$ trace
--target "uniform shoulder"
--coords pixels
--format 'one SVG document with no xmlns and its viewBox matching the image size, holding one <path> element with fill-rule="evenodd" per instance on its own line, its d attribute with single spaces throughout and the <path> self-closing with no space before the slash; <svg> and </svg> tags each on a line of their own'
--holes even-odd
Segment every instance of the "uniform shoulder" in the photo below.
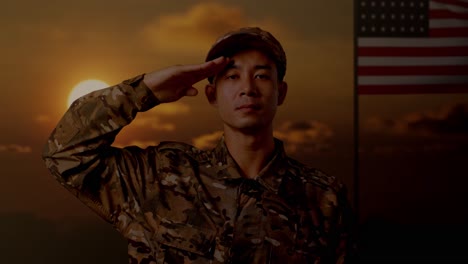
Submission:
<svg viewBox="0 0 468 264">
<path fill-rule="evenodd" d="M 191 149 L 195 147 L 187 143 L 182 142 L 170 141 L 163 141 L 159 143 L 157 147 L 158 150 L 179 150 L 184 152 L 193 150 Z"/>
<path fill-rule="evenodd" d="M 187 143 L 182 142 L 170 141 L 164 141 L 159 143 L 157 147 L 157 151 L 161 153 L 166 153 L 168 152 L 177 153 L 180 155 L 187 155 L 196 160 L 201 161 L 205 160 L 209 158 L 208 155 L 207 151 L 199 149 L 194 146 Z"/>
<path fill-rule="evenodd" d="M 339 180 L 334 176 L 327 173 L 317 168 L 306 165 L 292 158 L 288 158 L 288 163 L 291 172 L 303 182 L 312 184 L 323 189 L 327 189 L 331 188 L 333 189 L 337 189 L 341 188 L 341 184 Z"/>
</svg>

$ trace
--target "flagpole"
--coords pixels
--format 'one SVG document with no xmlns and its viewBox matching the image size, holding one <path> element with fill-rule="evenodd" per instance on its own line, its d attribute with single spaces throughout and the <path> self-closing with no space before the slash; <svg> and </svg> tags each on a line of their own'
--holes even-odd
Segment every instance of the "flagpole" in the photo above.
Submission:
<svg viewBox="0 0 468 264">
<path fill-rule="evenodd" d="M 358 25 L 357 20 L 358 10 L 358 0 L 354 0 L 353 11 L 353 30 L 354 58 L 354 90 L 353 88 L 354 102 L 353 106 L 354 108 L 354 122 L 353 126 L 354 130 L 353 137 L 354 135 L 354 152 L 353 159 L 354 157 L 353 176 L 353 187 L 354 191 L 353 196 L 353 201 L 356 218 L 358 225 L 360 220 L 359 201 L 359 163 L 359 97 L 358 93 L 357 70 L 357 39 Z"/>
</svg>

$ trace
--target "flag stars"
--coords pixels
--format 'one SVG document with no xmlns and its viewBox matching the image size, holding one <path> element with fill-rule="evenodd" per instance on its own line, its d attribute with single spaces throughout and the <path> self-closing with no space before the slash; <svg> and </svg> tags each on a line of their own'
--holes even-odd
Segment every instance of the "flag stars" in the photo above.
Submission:
<svg viewBox="0 0 468 264">
<path fill-rule="evenodd" d="M 366 7 L 361 9 L 362 12 L 358 15 L 360 26 L 359 24 L 356 30 L 366 36 L 402 36 L 406 37 L 415 36 L 422 36 L 429 31 L 425 24 L 428 17 L 425 12 L 429 11 L 419 8 L 421 2 L 424 2 L 424 6 L 427 7 L 426 2 L 421 0 L 359 0 L 358 4 Z"/>
</svg>

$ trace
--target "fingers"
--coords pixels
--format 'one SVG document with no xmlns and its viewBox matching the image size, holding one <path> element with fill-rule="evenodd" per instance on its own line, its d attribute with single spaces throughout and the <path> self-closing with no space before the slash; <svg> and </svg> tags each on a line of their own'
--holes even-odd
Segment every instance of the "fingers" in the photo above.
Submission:
<svg viewBox="0 0 468 264">
<path fill-rule="evenodd" d="M 179 100 L 182 96 L 195 96 L 198 94 L 198 90 L 192 86 L 202 80 L 215 75 L 226 67 L 229 59 L 224 57 L 220 57 L 213 60 L 201 64 L 191 65 L 176 65 L 157 71 L 152 72 L 145 75 L 144 83 L 154 92 L 160 102 L 171 102 Z"/>
<path fill-rule="evenodd" d="M 187 90 L 186 89 L 185 96 L 196 96 L 198 94 L 198 90 L 196 88 L 192 87 L 190 88 Z"/>
<path fill-rule="evenodd" d="M 222 56 L 215 59 L 202 64 L 201 68 L 205 70 L 204 71 L 207 75 L 204 77 L 206 78 L 212 75 L 216 74 L 221 71 L 227 66 L 230 61 L 230 58 Z"/>
<path fill-rule="evenodd" d="M 229 62 L 230 59 L 225 57 L 219 57 L 215 59 L 201 64 L 191 65 L 185 65 L 183 71 L 191 75 L 193 78 L 194 83 L 215 75 L 226 67 Z"/>
</svg>

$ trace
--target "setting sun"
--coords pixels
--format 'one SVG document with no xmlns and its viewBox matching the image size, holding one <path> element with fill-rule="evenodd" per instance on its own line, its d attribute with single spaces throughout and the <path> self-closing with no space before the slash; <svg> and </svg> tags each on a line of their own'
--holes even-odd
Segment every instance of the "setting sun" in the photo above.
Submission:
<svg viewBox="0 0 468 264">
<path fill-rule="evenodd" d="M 67 103 L 68 108 L 75 100 L 84 95 L 97 90 L 105 88 L 110 86 L 108 84 L 102 81 L 98 80 L 86 80 L 79 83 L 74 87 L 69 95 Z"/>
</svg>

